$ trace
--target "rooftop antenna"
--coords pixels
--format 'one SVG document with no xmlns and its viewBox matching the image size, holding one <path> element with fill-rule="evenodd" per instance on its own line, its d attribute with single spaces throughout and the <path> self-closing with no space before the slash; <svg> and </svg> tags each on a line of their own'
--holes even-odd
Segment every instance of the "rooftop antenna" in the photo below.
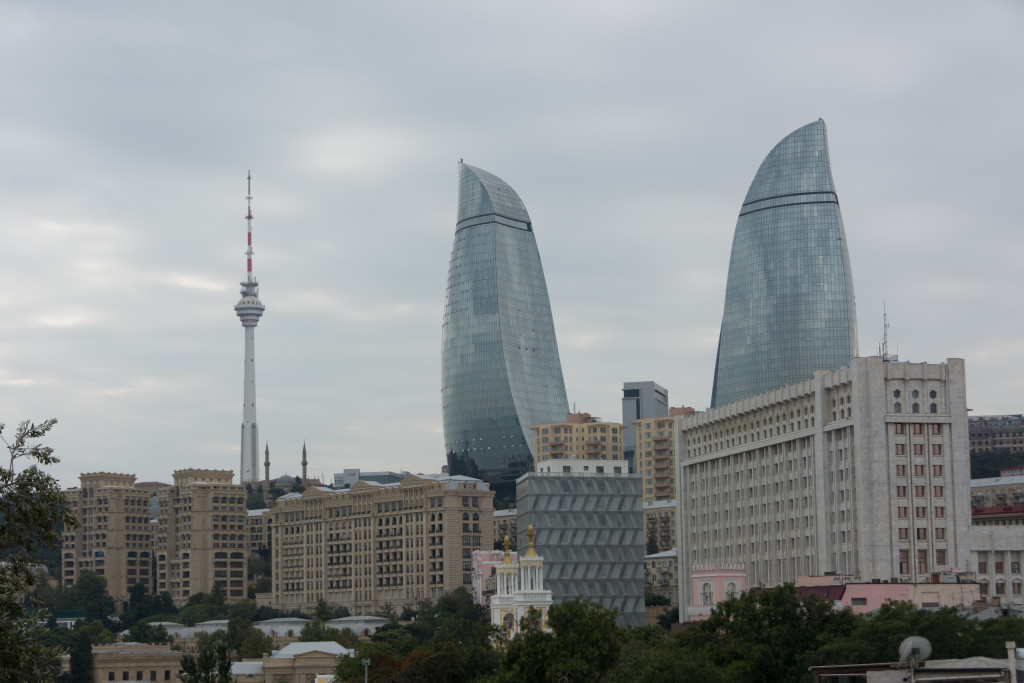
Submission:
<svg viewBox="0 0 1024 683">
<path fill-rule="evenodd" d="M 887 318 L 887 312 L 885 302 L 883 302 L 883 338 L 880 355 L 882 356 L 883 362 L 898 362 L 898 354 L 890 354 L 888 348 L 888 334 L 889 324 Z"/>
</svg>

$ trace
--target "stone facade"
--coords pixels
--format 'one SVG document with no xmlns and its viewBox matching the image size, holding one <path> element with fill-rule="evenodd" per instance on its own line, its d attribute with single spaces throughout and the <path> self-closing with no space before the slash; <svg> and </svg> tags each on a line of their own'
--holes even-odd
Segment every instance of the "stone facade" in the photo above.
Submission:
<svg viewBox="0 0 1024 683">
<path fill-rule="evenodd" d="M 241 485 L 232 484 L 233 474 L 231 470 L 184 469 L 174 472 L 174 485 L 158 492 L 158 518 L 153 550 L 157 561 L 157 592 L 168 591 L 176 605 L 184 605 L 191 595 L 201 592 L 210 593 L 216 583 L 222 584 L 228 603 L 246 598 L 247 517 L 245 488 Z"/>
<path fill-rule="evenodd" d="M 92 571 L 106 579 L 108 593 L 117 601 L 128 601 L 130 587 L 141 582 L 148 593 L 152 592 L 150 491 L 135 486 L 135 475 L 98 472 L 80 475 L 80 487 L 67 490 L 65 495 L 80 524 L 78 528 L 65 528 L 62 541 L 62 558 L 61 581 L 64 587 L 72 586 L 83 571 Z"/>
<path fill-rule="evenodd" d="M 636 437 L 636 472 L 643 476 L 642 497 L 644 503 L 670 500 L 676 497 L 674 433 L 674 417 L 696 413 L 692 407 L 669 408 L 669 415 L 664 418 L 637 420 L 634 425 L 634 433 Z"/>
<path fill-rule="evenodd" d="M 354 613 L 371 613 L 387 603 L 398 608 L 414 605 L 423 598 L 433 599 L 460 586 L 472 587 L 472 551 L 494 548 L 493 493 L 482 480 L 461 476 L 435 475 L 410 475 L 397 485 L 359 481 L 343 492 L 318 487 L 281 497 L 271 512 L 274 531 L 272 542 L 273 583 L 272 604 L 279 609 L 312 610 L 321 597 L 330 604 L 346 606 Z"/>
<path fill-rule="evenodd" d="M 745 564 L 748 585 L 773 586 L 806 575 L 834 572 L 872 580 L 919 581 L 955 568 L 966 571 L 970 546 L 966 537 L 970 515 L 967 421 L 964 362 L 953 358 L 942 364 L 893 363 L 874 358 L 854 358 L 849 367 L 814 373 L 815 377 L 699 414 L 677 418 L 678 504 L 681 604 L 689 604 L 691 565 Z"/>
</svg>

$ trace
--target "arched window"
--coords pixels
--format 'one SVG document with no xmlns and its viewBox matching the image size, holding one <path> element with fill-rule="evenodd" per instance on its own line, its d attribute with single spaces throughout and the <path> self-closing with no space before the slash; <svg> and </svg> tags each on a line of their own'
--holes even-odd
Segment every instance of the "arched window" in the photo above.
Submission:
<svg viewBox="0 0 1024 683">
<path fill-rule="evenodd" d="M 726 597 L 728 599 L 732 599 L 736 597 L 736 584 L 732 582 L 727 584 Z"/>
<path fill-rule="evenodd" d="M 703 583 L 701 590 L 701 605 L 714 605 L 714 596 L 712 588 L 710 583 Z"/>
<path fill-rule="evenodd" d="M 935 414 L 933 413 L 937 413 L 937 404 L 933 402 L 933 403 L 930 404 L 929 408 L 929 412 Z"/>
<path fill-rule="evenodd" d="M 898 414 L 902 412 L 902 407 L 900 402 L 896 402 L 894 405 L 894 413 Z"/>
<path fill-rule="evenodd" d="M 912 413 L 919 413 L 920 411 L 920 407 L 919 403 L 913 403 L 912 406 Z"/>
</svg>

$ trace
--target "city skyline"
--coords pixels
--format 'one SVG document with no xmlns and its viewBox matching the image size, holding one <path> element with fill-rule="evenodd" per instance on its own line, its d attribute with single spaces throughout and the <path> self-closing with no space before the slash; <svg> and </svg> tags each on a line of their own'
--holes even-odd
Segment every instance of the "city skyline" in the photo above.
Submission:
<svg viewBox="0 0 1024 683">
<path fill-rule="evenodd" d="M 738 201 L 769 146 L 804 122 L 824 117 L 856 274 L 860 353 L 871 354 L 881 339 L 883 304 L 889 312 L 891 350 L 914 362 L 965 358 L 969 406 L 975 415 L 1024 411 L 1015 388 L 1024 382 L 1024 313 L 1016 255 L 1024 245 L 1014 205 L 1024 142 L 1017 120 L 1024 107 L 1023 9 L 1015 3 L 822 6 L 812 3 L 732 9 L 716 3 L 481 7 L 444 3 L 395 11 L 314 4 L 299 10 L 251 2 L 245 10 L 186 3 L 169 12 L 141 5 L 12 2 L 0 7 L 0 225 L 0 307 L 0 421 L 60 419 L 47 439 L 63 462 L 51 469 L 67 487 L 86 471 L 133 472 L 142 480 L 169 480 L 173 469 L 238 466 L 239 320 L 227 309 L 237 301 L 243 171 L 253 170 L 259 275 L 272 315 L 259 322 L 260 451 L 269 442 L 273 475 L 299 472 L 303 439 L 308 443 L 310 477 L 350 468 L 436 473 L 444 462 L 439 375 L 439 328 L 451 236 L 452 164 L 462 157 L 511 180 L 542 230 L 541 247 L 570 406 L 610 420 L 620 416 L 622 382 L 651 379 L 669 389 L 673 404 L 707 408 Z"/>
</svg>

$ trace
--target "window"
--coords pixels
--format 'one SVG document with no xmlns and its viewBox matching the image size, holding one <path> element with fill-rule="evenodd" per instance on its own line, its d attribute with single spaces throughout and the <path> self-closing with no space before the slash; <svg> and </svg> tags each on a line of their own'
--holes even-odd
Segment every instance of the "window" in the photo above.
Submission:
<svg viewBox="0 0 1024 683">
<path fill-rule="evenodd" d="M 932 465 L 933 476 L 943 476 L 943 465 Z"/>
<path fill-rule="evenodd" d="M 1014 595 L 1021 595 L 1021 587 L 1023 585 L 1019 582 L 1014 582 L 1012 585 L 1012 591 Z"/>
<path fill-rule="evenodd" d="M 925 507 L 915 507 L 915 514 L 916 518 L 925 518 L 927 513 Z"/>
<path fill-rule="evenodd" d="M 865 606 L 867 603 L 867 599 L 864 597 L 856 597 L 851 599 L 851 604 L 854 606 Z"/>
<path fill-rule="evenodd" d="M 893 412 L 898 414 L 902 412 L 902 408 L 901 403 L 897 401 L 897 402 L 894 403 L 894 408 Z M 898 431 L 897 433 L 902 433 Z"/>
<path fill-rule="evenodd" d="M 925 465 L 914 465 L 914 476 L 925 476 Z"/>
<path fill-rule="evenodd" d="M 931 425 L 931 431 L 932 435 L 942 435 L 942 425 L 935 423 Z"/>
<path fill-rule="evenodd" d="M 1002 561 L 997 561 L 994 563 L 995 567 L 995 573 L 999 574 L 1003 574 L 1004 564 Z"/>
<path fill-rule="evenodd" d="M 933 489 L 933 495 L 936 497 L 942 497 L 943 495 L 943 486 L 934 486 Z"/>
<path fill-rule="evenodd" d="M 913 444 L 913 455 L 923 455 L 924 451 L 923 444 Z"/>
<path fill-rule="evenodd" d="M 908 514 L 908 507 L 898 507 L 897 509 L 898 517 L 903 519 L 907 518 Z"/>
<path fill-rule="evenodd" d="M 923 434 L 923 424 L 917 423 L 912 425 L 912 433 L 916 435 Z"/>
<path fill-rule="evenodd" d="M 987 573 L 987 562 L 985 561 L 979 561 L 978 564 L 978 573 Z"/>
<path fill-rule="evenodd" d="M 936 549 L 936 563 L 939 565 L 947 565 L 946 558 L 946 549 Z"/>
<path fill-rule="evenodd" d="M 906 465 L 898 464 L 896 467 L 896 476 L 906 476 Z"/>
<path fill-rule="evenodd" d="M 915 413 L 920 413 L 920 407 L 919 403 L 916 402 L 912 404 L 912 412 Z"/>
<path fill-rule="evenodd" d="M 914 493 L 915 497 L 924 497 L 925 493 L 925 486 L 914 486 Z"/>
<path fill-rule="evenodd" d="M 942 444 L 932 444 L 931 453 L 934 456 L 938 456 L 942 455 Z"/>
<path fill-rule="evenodd" d="M 897 486 L 897 497 L 906 497 L 907 486 Z"/>
<path fill-rule="evenodd" d="M 898 528 L 899 540 L 908 540 L 908 529 L 904 527 Z"/>
<path fill-rule="evenodd" d="M 937 518 L 944 518 L 944 507 L 940 506 L 938 506 L 934 508 L 934 516 Z"/>
<path fill-rule="evenodd" d="M 927 540 L 927 528 L 916 528 L 916 540 Z"/>
<path fill-rule="evenodd" d="M 905 444 L 899 443 L 895 445 L 895 454 L 899 456 L 905 455 Z"/>
<path fill-rule="evenodd" d="M 929 412 L 933 414 L 937 414 L 937 404 L 933 402 L 929 404 Z"/>
<path fill-rule="evenodd" d="M 894 433 L 897 434 L 904 434 L 905 432 L 905 425 L 902 423 L 898 423 L 894 425 Z"/>
</svg>

